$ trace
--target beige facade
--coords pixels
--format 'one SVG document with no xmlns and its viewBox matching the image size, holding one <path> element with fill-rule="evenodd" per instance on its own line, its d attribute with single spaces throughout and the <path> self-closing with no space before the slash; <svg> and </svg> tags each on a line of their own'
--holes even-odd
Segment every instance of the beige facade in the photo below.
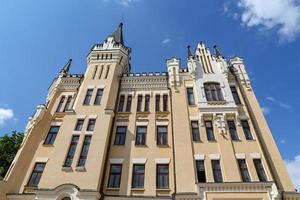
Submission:
<svg viewBox="0 0 300 200">
<path fill-rule="evenodd" d="M 38 106 L 36 112 L 30 119 L 26 128 L 24 140 L 4 180 L 0 182 L 0 200 L 29 199 L 73 200 L 120 199 L 248 199 L 300 199 L 300 195 L 295 190 L 251 86 L 242 58 L 236 57 L 226 60 L 216 46 L 214 55 L 202 42 L 198 43 L 194 54 L 188 47 L 187 67 L 182 67 L 177 58 L 167 59 L 167 73 L 130 73 L 130 57 L 131 49 L 125 46 L 122 33 L 122 24 L 101 44 L 94 45 L 87 57 L 87 68 L 85 74 L 69 74 L 71 60 L 66 64 L 50 86 L 46 103 Z"/>
</svg>

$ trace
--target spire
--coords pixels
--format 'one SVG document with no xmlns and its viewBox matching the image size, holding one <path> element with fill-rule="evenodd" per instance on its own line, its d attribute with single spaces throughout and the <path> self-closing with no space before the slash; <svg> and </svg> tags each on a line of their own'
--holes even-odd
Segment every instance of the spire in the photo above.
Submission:
<svg viewBox="0 0 300 200">
<path fill-rule="evenodd" d="M 223 57 L 220 50 L 217 45 L 212 46 L 214 47 L 215 51 L 215 53 L 218 59 L 219 57 L 223 58 Z"/>
<path fill-rule="evenodd" d="M 120 43 L 120 44 L 124 45 L 123 36 L 123 23 L 121 22 L 118 27 L 110 36 L 113 37 L 116 43 Z"/>
<path fill-rule="evenodd" d="M 72 62 L 72 59 L 69 59 L 68 61 L 64 66 L 60 72 L 62 74 L 68 74 L 69 72 L 70 67 Z"/>
<path fill-rule="evenodd" d="M 187 46 L 188 50 L 188 58 L 192 58 L 193 56 L 192 51 L 191 53 L 190 45 Z"/>
</svg>

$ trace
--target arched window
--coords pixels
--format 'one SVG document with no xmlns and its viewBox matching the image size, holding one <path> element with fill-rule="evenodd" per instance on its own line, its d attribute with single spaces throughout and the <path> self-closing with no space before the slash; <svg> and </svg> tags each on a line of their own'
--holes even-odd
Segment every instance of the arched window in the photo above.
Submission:
<svg viewBox="0 0 300 200">
<path fill-rule="evenodd" d="M 65 197 L 61 200 L 71 200 L 71 198 L 69 197 Z"/>
<path fill-rule="evenodd" d="M 220 85 L 221 84 L 217 83 L 211 82 L 213 83 L 204 83 L 205 94 L 206 96 L 207 101 L 222 101 L 224 100 Z"/>
</svg>

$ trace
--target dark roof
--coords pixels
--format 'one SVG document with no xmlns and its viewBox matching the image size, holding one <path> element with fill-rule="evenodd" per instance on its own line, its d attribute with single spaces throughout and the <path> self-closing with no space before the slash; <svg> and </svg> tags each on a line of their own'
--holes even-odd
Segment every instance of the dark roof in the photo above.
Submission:
<svg viewBox="0 0 300 200">
<path fill-rule="evenodd" d="M 113 37 L 116 43 L 120 43 L 120 44 L 124 45 L 123 36 L 123 29 L 122 31 L 123 27 L 123 23 L 120 23 L 116 30 L 109 36 Z"/>
</svg>

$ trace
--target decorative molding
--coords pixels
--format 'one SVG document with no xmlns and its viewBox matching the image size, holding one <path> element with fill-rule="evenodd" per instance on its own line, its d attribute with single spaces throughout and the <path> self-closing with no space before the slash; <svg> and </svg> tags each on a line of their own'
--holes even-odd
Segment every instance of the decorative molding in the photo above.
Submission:
<svg viewBox="0 0 300 200">
<path fill-rule="evenodd" d="M 50 159 L 47 157 L 36 157 L 35 162 L 41 162 L 45 163 Z"/>
<path fill-rule="evenodd" d="M 220 154 L 209 154 L 209 159 L 212 160 L 220 160 Z"/>
<path fill-rule="evenodd" d="M 145 164 L 147 160 L 147 158 L 133 158 L 132 161 L 133 164 Z"/>
<path fill-rule="evenodd" d="M 99 115 L 88 115 L 89 119 L 96 119 L 98 116 Z"/>
<path fill-rule="evenodd" d="M 261 158 L 261 154 L 259 153 L 250 153 L 250 156 L 254 159 L 260 159 Z"/>
<path fill-rule="evenodd" d="M 169 122 L 170 121 L 156 121 L 156 125 L 159 126 L 168 126 Z"/>
<path fill-rule="evenodd" d="M 245 159 L 246 158 L 246 154 L 244 153 L 236 153 L 235 155 L 236 159 Z"/>
<path fill-rule="evenodd" d="M 194 159 L 197 160 L 204 160 L 205 159 L 205 155 L 203 154 L 194 154 Z"/>
<path fill-rule="evenodd" d="M 108 160 L 110 161 L 110 164 L 122 164 L 124 161 L 124 159 L 120 159 L 114 158 L 116 159 L 112 159 Z"/>
<path fill-rule="evenodd" d="M 77 115 L 77 119 L 85 119 L 87 115 Z"/>
<path fill-rule="evenodd" d="M 189 116 L 190 121 L 198 121 L 200 119 L 199 116 Z"/>
<path fill-rule="evenodd" d="M 116 126 L 128 126 L 129 122 L 125 121 L 117 121 L 116 124 Z"/>
<path fill-rule="evenodd" d="M 170 158 L 156 158 L 155 161 L 156 164 L 169 164 L 170 162 Z"/>
<path fill-rule="evenodd" d="M 147 121 L 136 121 L 136 126 L 148 126 L 149 122 Z"/>
<path fill-rule="evenodd" d="M 50 125 L 53 126 L 61 126 L 62 125 L 62 121 L 52 121 Z"/>
</svg>

